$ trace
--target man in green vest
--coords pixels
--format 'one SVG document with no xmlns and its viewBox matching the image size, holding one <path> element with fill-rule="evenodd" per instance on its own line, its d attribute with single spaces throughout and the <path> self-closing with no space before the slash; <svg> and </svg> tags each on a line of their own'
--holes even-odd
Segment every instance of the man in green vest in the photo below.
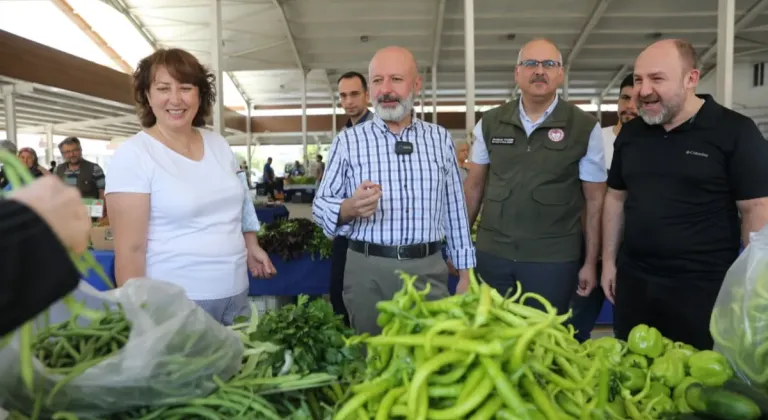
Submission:
<svg viewBox="0 0 768 420">
<path fill-rule="evenodd" d="M 476 126 L 469 173 L 464 186 L 470 222 L 474 223 L 482 206 L 482 213 L 477 235 L 477 269 L 480 277 L 503 294 L 520 284 L 524 293 L 531 292 L 544 296 L 561 314 L 566 312 L 574 295 L 587 296 L 597 284 L 596 269 L 599 252 L 601 213 L 607 178 L 601 129 L 596 118 L 557 96 L 557 89 L 564 78 L 562 54 L 549 40 L 530 41 L 521 49 L 515 69 L 515 80 L 522 93 L 520 98 L 486 112 Z M 581 216 L 585 212 L 586 226 L 582 226 Z M 582 249 L 587 257 L 581 265 Z M 539 306 L 530 299 L 529 304 Z"/>
</svg>

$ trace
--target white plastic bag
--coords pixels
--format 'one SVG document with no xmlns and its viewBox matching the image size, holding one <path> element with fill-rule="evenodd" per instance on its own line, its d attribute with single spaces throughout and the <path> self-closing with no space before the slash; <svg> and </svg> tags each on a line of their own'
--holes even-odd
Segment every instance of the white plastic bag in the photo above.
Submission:
<svg viewBox="0 0 768 420">
<path fill-rule="evenodd" d="M 768 226 L 759 232 L 751 235 L 750 244 L 738 258 L 728 271 L 713 310 L 710 326 L 710 331 L 715 343 L 715 350 L 726 356 L 736 373 L 745 381 L 753 387 L 768 391 Z"/>
<path fill-rule="evenodd" d="M 51 412 L 66 411 L 82 416 L 95 416 L 126 411 L 139 407 L 172 404 L 209 394 L 215 390 L 214 375 L 225 381 L 237 372 L 241 364 L 243 353 L 242 342 L 233 331 L 217 322 L 195 303 L 187 299 L 183 290 L 174 284 L 146 279 L 135 279 L 118 289 L 100 293 L 83 281 L 74 295 L 90 309 L 103 309 L 105 303 L 113 308 L 122 307 L 131 325 L 128 341 L 118 353 L 91 367 L 62 387 L 49 399 L 51 391 L 61 379 L 62 375 L 52 373 L 35 358 L 34 363 L 34 396 L 30 395 L 21 378 L 18 333 L 0 353 L 0 406 L 29 415 L 32 411 L 36 400 L 43 403 L 42 418 L 50 418 Z M 70 319 L 69 308 L 59 301 L 34 321 L 38 332 L 46 323 L 55 324 Z M 84 320 L 78 324 L 85 325 L 90 321 Z"/>
</svg>

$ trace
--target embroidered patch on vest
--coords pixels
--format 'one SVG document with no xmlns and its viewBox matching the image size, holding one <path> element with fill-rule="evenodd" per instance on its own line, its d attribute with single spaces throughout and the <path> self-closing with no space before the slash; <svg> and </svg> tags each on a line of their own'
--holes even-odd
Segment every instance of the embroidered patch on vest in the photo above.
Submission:
<svg viewBox="0 0 768 420">
<path fill-rule="evenodd" d="M 512 145 L 516 142 L 514 138 L 504 138 L 494 137 L 492 138 L 491 139 L 491 144 L 508 145 Z"/>
<path fill-rule="evenodd" d="M 548 135 L 549 139 L 554 142 L 559 142 L 563 140 L 565 135 L 563 130 L 558 128 L 554 128 L 549 130 Z"/>
</svg>

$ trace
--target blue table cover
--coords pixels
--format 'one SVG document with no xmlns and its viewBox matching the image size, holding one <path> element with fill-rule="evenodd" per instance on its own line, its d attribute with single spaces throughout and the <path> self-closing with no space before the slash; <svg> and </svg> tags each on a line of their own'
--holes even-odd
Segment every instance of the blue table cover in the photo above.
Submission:
<svg viewBox="0 0 768 420">
<path fill-rule="evenodd" d="M 289 219 L 289 212 L 287 208 L 283 205 L 268 206 L 260 205 L 255 205 L 256 214 L 261 224 L 265 224 L 274 222 L 276 220 L 285 219 Z"/>
<path fill-rule="evenodd" d="M 277 271 L 276 275 L 269 279 L 258 279 L 249 275 L 250 291 L 251 296 L 267 295 L 272 296 L 296 296 L 300 294 L 321 295 L 329 293 L 330 277 L 330 259 L 321 259 L 316 256 L 314 260 L 309 254 L 304 254 L 301 258 L 287 261 L 276 255 L 271 255 L 271 260 Z M 95 258 L 101 265 L 114 285 L 114 251 L 92 251 Z M 104 283 L 93 271 L 84 279 L 97 290 L 103 291 L 108 289 Z"/>
</svg>

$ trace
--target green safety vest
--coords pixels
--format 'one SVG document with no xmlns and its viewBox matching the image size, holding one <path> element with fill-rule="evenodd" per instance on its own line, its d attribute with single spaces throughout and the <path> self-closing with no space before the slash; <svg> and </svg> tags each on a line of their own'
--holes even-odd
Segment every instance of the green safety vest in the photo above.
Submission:
<svg viewBox="0 0 768 420">
<path fill-rule="evenodd" d="M 563 262 L 580 260 L 583 238 L 580 216 L 585 204 L 579 173 L 579 162 L 586 154 L 590 135 L 597 122 L 596 118 L 564 100 L 560 99 L 550 115 L 528 137 L 520 119 L 518 99 L 486 112 L 482 119 L 482 134 L 490 156 L 480 223 L 478 227 L 476 249 L 507 259 L 524 262 Z"/>
</svg>

